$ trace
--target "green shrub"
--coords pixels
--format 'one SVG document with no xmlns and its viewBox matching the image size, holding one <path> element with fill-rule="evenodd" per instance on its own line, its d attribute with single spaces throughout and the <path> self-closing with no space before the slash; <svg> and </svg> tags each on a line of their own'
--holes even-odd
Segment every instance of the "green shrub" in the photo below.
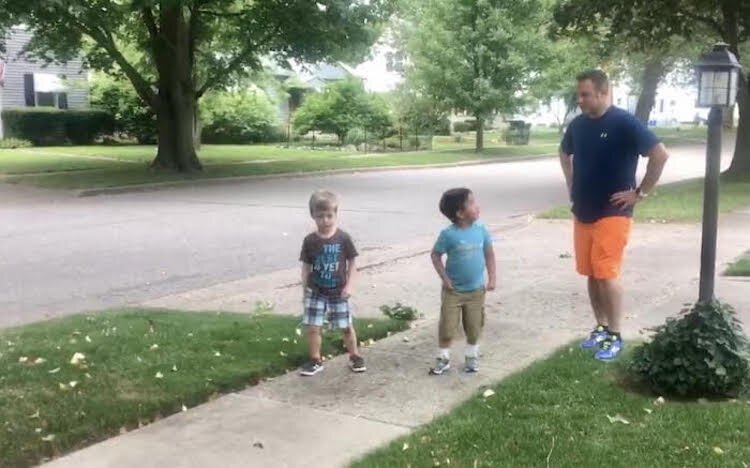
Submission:
<svg viewBox="0 0 750 468">
<path fill-rule="evenodd" d="M 242 144 L 281 141 L 285 139 L 277 121 L 277 112 L 270 100 L 265 94 L 259 91 L 249 91 L 236 93 L 224 92 L 216 93 L 206 96 L 201 106 L 201 112 L 203 124 L 202 133 L 202 141 L 206 143 L 223 144 Z"/>
<path fill-rule="evenodd" d="M 105 111 L 93 109 L 77 110 L 66 110 L 35 108 L 9 108 L 2 111 L 2 118 L 6 134 L 10 137 L 28 140 L 35 145 L 41 146 L 73 144 L 81 145 L 90 144 L 98 137 L 112 132 L 114 128 L 114 122 L 112 116 Z"/>
<path fill-rule="evenodd" d="M 114 131 L 136 140 L 139 144 L 155 144 L 157 140 L 156 116 L 150 107 L 144 104 L 129 82 L 101 74 L 97 74 L 92 82 L 90 95 L 92 107 L 106 111 L 114 118 Z"/>
<path fill-rule="evenodd" d="M 699 303 L 683 312 L 681 318 L 668 318 L 665 324 L 655 328 L 656 333 L 652 340 L 636 349 L 629 368 L 637 378 L 648 385 L 652 390 L 661 394 L 688 397 L 734 396 L 746 389 L 750 371 L 750 362 L 748 354 L 748 342 L 731 306 L 717 302 L 709 304 Z"/>
<path fill-rule="evenodd" d="M 395 320 L 404 321 L 413 321 L 419 318 L 419 313 L 415 308 L 401 304 L 400 302 L 396 302 L 394 306 L 383 305 L 379 308 L 385 316 Z"/>
<path fill-rule="evenodd" d="M 0 140 L 0 149 L 8 149 L 27 148 L 33 146 L 31 142 L 27 140 L 15 138 L 5 138 Z"/>
</svg>

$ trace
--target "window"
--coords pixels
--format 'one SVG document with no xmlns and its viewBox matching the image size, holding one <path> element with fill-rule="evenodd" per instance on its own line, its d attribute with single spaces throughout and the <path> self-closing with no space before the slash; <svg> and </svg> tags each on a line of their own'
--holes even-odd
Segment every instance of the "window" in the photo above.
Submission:
<svg viewBox="0 0 750 468">
<path fill-rule="evenodd" d="M 56 97 L 55 93 L 47 92 L 36 92 L 36 107 L 56 107 Z"/>
</svg>

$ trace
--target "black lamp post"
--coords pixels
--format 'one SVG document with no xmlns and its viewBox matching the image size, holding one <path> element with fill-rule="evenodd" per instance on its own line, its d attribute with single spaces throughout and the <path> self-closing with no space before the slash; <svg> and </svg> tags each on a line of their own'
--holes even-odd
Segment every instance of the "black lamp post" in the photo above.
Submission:
<svg viewBox="0 0 750 468">
<path fill-rule="evenodd" d="M 725 108 L 731 113 L 735 102 L 740 65 L 735 56 L 728 48 L 727 44 L 720 43 L 715 45 L 712 51 L 702 55 L 700 60 L 696 65 L 699 87 L 697 107 L 709 108 L 706 169 L 704 184 L 704 195 L 699 298 L 699 302 L 710 303 L 715 300 L 714 291 L 718 214 L 719 181 L 721 160 L 722 113 Z"/>
</svg>

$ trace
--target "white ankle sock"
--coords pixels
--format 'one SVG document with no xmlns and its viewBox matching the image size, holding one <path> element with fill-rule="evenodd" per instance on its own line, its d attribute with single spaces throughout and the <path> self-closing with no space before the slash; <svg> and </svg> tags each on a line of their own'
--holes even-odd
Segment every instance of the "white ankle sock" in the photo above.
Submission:
<svg viewBox="0 0 750 468">
<path fill-rule="evenodd" d="M 465 352 L 466 357 L 471 357 L 478 358 L 479 356 L 479 345 L 477 344 L 473 345 L 469 345 L 467 344 Z"/>
<path fill-rule="evenodd" d="M 439 348 L 438 353 L 438 357 L 448 360 L 450 359 L 450 348 Z"/>
</svg>

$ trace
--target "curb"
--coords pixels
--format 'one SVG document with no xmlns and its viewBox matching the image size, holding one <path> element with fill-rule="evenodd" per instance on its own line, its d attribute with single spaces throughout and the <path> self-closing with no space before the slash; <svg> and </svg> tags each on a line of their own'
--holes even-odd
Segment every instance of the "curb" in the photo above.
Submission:
<svg viewBox="0 0 750 468">
<path fill-rule="evenodd" d="M 557 156 L 557 154 L 549 154 L 518 156 L 480 160 L 472 160 L 449 163 L 422 165 L 389 166 L 315 171 L 243 176 L 200 179 L 142 184 L 122 186 L 75 190 L 72 192 L 78 197 L 84 197 L 102 195 L 132 193 L 154 191 L 166 188 L 202 185 L 217 185 L 255 181 L 315 177 L 320 176 L 377 172 L 386 172 L 407 170 L 430 169 L 495 164 L 537 160 Z"/>
</svg>

